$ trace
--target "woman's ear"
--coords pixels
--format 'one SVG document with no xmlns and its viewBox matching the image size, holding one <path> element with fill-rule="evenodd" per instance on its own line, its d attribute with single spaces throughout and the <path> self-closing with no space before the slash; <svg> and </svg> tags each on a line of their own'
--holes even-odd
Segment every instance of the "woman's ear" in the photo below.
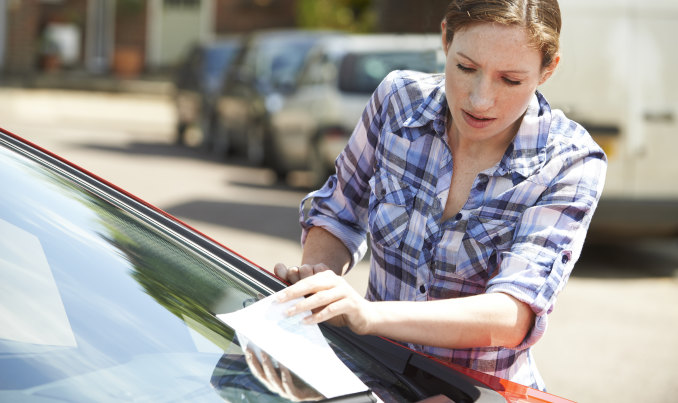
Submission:
<svg viewBox="0 0 678 403">
<path fill-rule="evenodd" d="M 557 53 L 550 65 L 543 69 L 542 76 L 539 82 L 539 85 L 541 85 L 547 81 L 552 75 L 556 69 L 559 63 L 560 59 L 560 55 L 558 54 Z"/>
<path fill-rule="evenodd" d="M 442 46 L 445 56 L 447 56 L 448 48 L 447 37 L 446 22 L 444 19 L 441 23 L 441 32 Z"/>
</svg>

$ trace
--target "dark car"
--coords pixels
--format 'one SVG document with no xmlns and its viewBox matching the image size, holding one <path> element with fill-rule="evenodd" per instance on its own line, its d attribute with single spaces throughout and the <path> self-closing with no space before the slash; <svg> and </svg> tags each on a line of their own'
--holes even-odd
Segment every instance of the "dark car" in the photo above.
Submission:
<svg viewBox="0 0 678 403">
<path fill-rule="evenodd" d="M 246 49 L 226 78 L 218 104 L 219 121 L 222 127 L 217 140 L 219 150 L 224 153 L 230 152 L 245 157 L 250 164 L 257 166 L 262 165 L 270 155 L 269 140 L 270 115 L 279 109 L 285 97 L 294 91 L 307 53 L 320 38 L 339 34 L 331 32 L 304 30 L 265 30 L 252 33 L 246 41 Z"/>
<path fill-rule="evenodd" d="M 241 38 L 235 36 L 198 43 L 191 48 L 176 70 L 173 95 L 177 114 L 176 143 L 181 144 L 190 143 L 199 144 L 208 149 L 212 147 L 215 133 L 218 129 L 216 110 L 216 101 L 221 90 L 227 72 L 237 58 L 243 47 L 243 42 Z"/>
<path fill-rule="evenodd" d="M 236 311 L 286 286 L 277 278 L 158 209 L 13 134 L 0 130 L 0 271 L 0 402 L 215 401 L 269 402 L 286 401 L 263 386 L 251 372 L 234 331 L 215 315 Z M 413 402 L 441 394 L 459 402 L 524 401 L 565 401 L 550 395 L 468 370 L 458 370 L 378 337 L 358 337 L 344 329 L 321 325 L 321 331 L 334 352 L 368 388 L 367 392 L 337 398 L 333 401 L 358 402 Z"/>
</svg>

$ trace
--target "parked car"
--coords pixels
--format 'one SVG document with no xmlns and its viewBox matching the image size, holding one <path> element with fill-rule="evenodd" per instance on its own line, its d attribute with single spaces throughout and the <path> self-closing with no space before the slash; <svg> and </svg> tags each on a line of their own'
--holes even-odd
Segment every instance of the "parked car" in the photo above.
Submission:
<svg viewBox="0 0 678 403">
<path fill-rule="evenodd" d="M 286 286 L 269 273 L 148 203 L 5 130 L 0 131 L 0 218 L 0 402 L 217 401 L 267 402 L 286 401 L 264 387 L 251 373 L 234 330 L 218 319 L 216 314 L 233 312 Z M 528 401 L 562 402 L 566 400 L 467 369 L 449 366 L 379 337 L 359 337 L 344 329 L 321 325 L 322 333 L 339 358 L 370 388 L 367 392 L 335 399 L 339 402 L 410 402 L 441 394 L 460 402 Z"/>
<path fill-rule="evenodd" d="M 256 166 L 263 164 L 266 158 L 270 156 L 268 145 L 269 133 L 269 116 L 281 106 L 285 97 L 294 91 L 307 53 L 320 38 L 339 34 L 331 32 L 303 30 L 265 30 L 253 33 L 247 40 L 246 50 L 226 79 L 218 104 L 219 120 L 222 128 L 219 132 L 218 144 L 220 152 L 231 152 L 245 156 L 249 163 Z"/>
<path fill-rule="evenodd" d="M 221 90 L 226 73 L 236 59 L 243 46 L 241 37 L 234 36 L 198 43 L 191 48 L 178 67 L 175 76 L 173 96 L 177 114 L 176 143 L 181 144 L 187 143 L 187 137 L 191 138 L 189 142 L 197 143 L 208 149 L 212 147 L 217 126 L 216 101 Z"/>
<path fill-rule="evenodd" d="M 443 72 L 444 58 L 440 36 L 432 34 L 413 34 L 407 35 L 385 34 L 369 34 L 324 39 L 316 45 L 309 55 L 297 89 L 271 117 L 271 139 L 273 150 L 272 168 L 282 177 L 291 170 L 310 170 L 315 186 L 323 182 L 333 169 L 334 160 L 345 145 L 372 93 L 387 74 L 394 70 L 414 70 L 428 72 Z"/>
</svg>

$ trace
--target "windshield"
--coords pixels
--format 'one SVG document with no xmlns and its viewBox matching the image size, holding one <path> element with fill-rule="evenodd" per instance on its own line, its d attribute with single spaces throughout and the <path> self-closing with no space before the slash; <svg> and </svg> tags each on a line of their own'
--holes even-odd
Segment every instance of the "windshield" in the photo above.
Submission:
<svg viewBox="0 0 678 403">
<path fill-rule="evenodd" d="M 236 267 L 172 230 L 151 211 L 112 190 L 78 177 L 79 173 L 48 157 L 37 159 L 0 138 L 0 233 L 0 401 L 147 401 L 282 401 L 279 397 L 265 388 L 251 375 L 234 331 L 217 319 L 215 314 L 235 311 L 272 292 L 249 274 L 245 263 Z M 385 401 L 412 401 L 414 396 L 393 375 L 339 336 L 326 334 L 328 341 L 336 353 L 359 378 Z"/>
<path fill-rule="evenodd" d="M 341 91 L 352 93 L 371 94 L 388 73 L 395 70 L 412 70 L 431 73 L 435 72 L 439 69 L 436 52 L 432 50 L 426 51 L 409 51 L 387 52 L 364 54 L 347 54 L 341 62 L 339 76 L 339 87 Z"/>
<path fill-rule="evenodd" d="M 224 77 L 225 73 L 234 60 L 239 50 L 238 42 L 234 41 L 222 44 L 219 44 L 209 47 L 205 51 L 205 57 L 202 74 L 204 82 L 205 89 L 210 92 L 218 91 Z"/>
<path fill-rule="evenodd" d="M 273 37 L 268 39 L 261 44 L 257 52 L 257 58 L 255 72 L 255 76 L 259 84 L 264 87 L 264 90 L 283 90 L 288 89 L 296 84 L 306 56 L 317 39 L 312 36 L 296 37 L 290 37 L 282 36 L 279 38 Z"/>
</svg>

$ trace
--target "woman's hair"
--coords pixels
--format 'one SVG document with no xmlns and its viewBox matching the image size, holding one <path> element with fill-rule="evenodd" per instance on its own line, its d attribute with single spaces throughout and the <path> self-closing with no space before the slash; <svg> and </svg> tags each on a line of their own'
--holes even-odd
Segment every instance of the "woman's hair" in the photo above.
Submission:
<svg viewBox="0 0 678 403">
<path fill-rule="evenodd" d="M 478 23 L 497 23 L 505 25 L 516 25 L 526 28 L 531 41 L 535 48 L 542 53 L 542 68 L 549 66 L 556 56 L 559 50 L 559 38 L 561 27 L 561 15 L 557 0 L 454 0 L 449 4 L 445 17 L 447 47 L 452 41 L 454 33 L 465 27 Z"/>
</svg>

